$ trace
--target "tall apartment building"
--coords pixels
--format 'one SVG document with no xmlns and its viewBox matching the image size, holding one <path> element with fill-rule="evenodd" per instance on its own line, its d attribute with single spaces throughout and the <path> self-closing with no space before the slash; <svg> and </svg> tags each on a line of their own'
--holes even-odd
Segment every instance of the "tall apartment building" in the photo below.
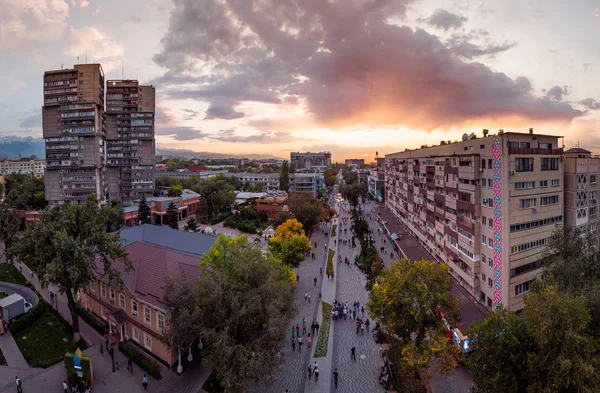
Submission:
<svg viewBox="0 0 600 393">
<path fill-rule="evenodd" d="M 590 151 L 580 148 L 573 148 L 565 152 L 564 175 L 564 184 L 565 200 L 564 204 L 565 214 L 565 225 L 576 227 L 586 230 L 592 233 L 598 233 L 600 223 L 598 209 L 598 200 L 600 192 L 599 182 L 600 174 L 600 157 L 592 155 Z"/>
<path fill-rule="evenodd" d="M 544 247 L 552 233 L 563 221 L 563 200 L 564 156 L 557 136 L 534 134 L 532 128 L 528 134 L 499 131 L 497 135 L 480 138 L 465 135 L 462 141 L 386 155 L 386 171 L 385 205 L 415 236 L 435 258 L 448 264 L 452 275 L 475 297 L 491 309 L 501 303 L 513 310 L 523 309 L 523 295 L 529 291 L 532 281 L 540 274 Z"/>
<path fill-rule="evenodd" d="M 154 166 L 155 154 L 154 127 L 155 105 L 155 90 L 153 86 L 140 86 L 137 80 L 108 80 L 106 90 L 106 117 L 107 175 L 106 180 L 108 191 L 106 199 L 118 198 L 124 201 L 130 201 L 143 195 L 147 197 L 152 196 L 154 188 Z"/>
<path fill-rule="evenodd" d="M 65 203 L 83 204 L 88 194 L 95 193 L 102 198 L 106 193 L 105 185 L 103 181 L 105 168 L 104 141 L 105 129 L 104 106 L 104 74 L 100 64 L 78 64 L 72 69 L 65 69 L 44 72 L 44 105 L 42 109 L 43 129 L 43 136 L 45 140 L 46 157 L 45 194 L 50 205 Z"/>
<path fill-rule="evenodd" d="M 296 170 L 309 169 L 324 169 L 328 168 L 331 164 L 331 152 L 320 152 L 316 153 L 306 152 L 302 153 L 298 152 L 292 152 L 290 155 L 290 165 L 293 165 Z"/>
</svg>

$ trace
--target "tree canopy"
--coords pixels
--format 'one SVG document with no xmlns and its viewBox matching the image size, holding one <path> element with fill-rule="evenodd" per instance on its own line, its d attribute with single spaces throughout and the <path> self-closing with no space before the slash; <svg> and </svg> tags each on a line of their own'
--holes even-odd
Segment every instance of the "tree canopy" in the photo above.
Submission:
<svg viewBox="0 0 600 393">
<path fill-rule="evenodd" d="M 171 197 L 179 197 L 181 196 L 183 192 L 183 188 L 182 185 L 178 184 L 177 184 L 170 186 L 170 187 L 168 191 L 168 196 Z"/>
<path fill-rule="evenodd" d="M 269 241 L 269 250 L 284 263 L 294 267 L 297 267 L 311 249 L 311 243 L 304 231 L 300 222 L 295 219 L 289 219 L 284 223 L 277 227 L 275 234 Z"/>
<path fill-rule="evenodd" d="M 105 210 L 98 207 L 95 194 L 90 194 L 84 206 L 65 204 L 46 209 L 41 213 L 39 222 L 34 222 L 25 232 L 23 238 L 13 243 L 9 249 L 10 255 L 27 264 L 37 275 L 42 285 L 52 284 L 57 286 L 60 292 L 66 294 L 72 321 L 74 340 L 78 341 L 80 337 L 78 320 L 75 308 L 75 294 L 81 290 L 87 290 L 94 275 L 94 261 L 97 256 L 101 259 L 104 273 L 110 282 L 120 282 L 120 273 L 112 268 L 113 260 L 123 259 L 127 267 L 132 267 L 122 246 L 119 233 L 111 234 L 106 232 L 108 218 Z"/>
<path fill-rule="evenodd" d="M 283 161 L 283 162 L 279 170 L 279 189 L 287 192 L 289 189 L 289 176 L 290 170 L 289 166 L 288 161 Z"/>
<path fill-rule="evenodd" d="M 14 209 L 9 208 L 6 204 L 0 204 L 0 263 L 4 263 L 5 254 L 8 242 L 12 241 L 11 240 L 17 232 L 21 224 L 22 220 Z"/>
<path fill-rule="evenodd" d="M 179 229 L 179 217 L 177 208 L 174 203 L 175 202 L 170 202 L 167 207 L 164 223 L 168 226 L 174 229 Z"/>
<path fill-rule="evenodd" d="M 47 205 L 45 198 L 45 188 L 43 178 L 39 178 L 28 174 L 13 174 L 5 176 L 5 203 L 10 207 L 20 210 L 26 210 L 30 209 L 37 210 L 43 210 Z"/>
<path fill-rule="evenodd" d="M 311 195 L 307 193 L 300 193 L 298 194 L 290 194 L 288 201 L 288 207 L 295 218 L 301 223 L 304 230 L 309 238 L 316 226 L 325 219 L 325 206 L 323 202 L 315 198 Z"/>
<path fill-rule="evenodd" d="M 248 246 L 247 237 L 230 238 L 225 236 L 220 236 L 212 248 L 201 260 L 201 266 L 206 268 L 200 278 L 196 287 L 196 321 L 200 335 L 206 343 L 204 355 L 226 392 L 243 392 L 250 383 L 268 383 L 277 367 L 281 364 L 282 358 L 276 355 L 280 350 L 290 322 L 295 313 L 290 269 L 256 248 Z"/>
<path fill-rule="evenodd" d="M 186 231 L 197 232 L 200 230 L 199 225 L 195 217 L 189 217 L 186 222 L 186 224 L 183 229 Z"/>
<path fill-rule="evenodd" d="M 146 224 L 150 224 L 151 222 L 151 209 L 149 205 L 147 203 L 146 199 L 144 195 L 142 195 L 140 199 L 138 210 L 138 219 L 140 223 L 140 225 Z"/>
</svg>

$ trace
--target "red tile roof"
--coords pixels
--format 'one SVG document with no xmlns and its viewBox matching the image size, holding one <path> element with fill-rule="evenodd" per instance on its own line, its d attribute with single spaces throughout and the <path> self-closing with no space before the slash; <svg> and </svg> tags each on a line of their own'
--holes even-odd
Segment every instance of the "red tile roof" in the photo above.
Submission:
<svg viewBox="0 0 600 393">
<path fill-rule="evenodd" d="M 199 267 L 199 258 L 163 247 L 140 242 L 134 242 L 124 247 L 133 266 L 132 271 L 125 272 L 125 266 L 121 259 L 113 262 L 113 268 L 121 273 L 121 277 L 125 286 L 137 298 L 159 307 L 164 307 L 163 296 L 164 279 L 168 273 L 178 274 L 183 272 L 188 279 L 195 281 L 201 274 L 203 269 Z M 103 261 L 98 257 L 95 261 L 95 274 L 99 277 L 104 277 Z"/>
</svg>

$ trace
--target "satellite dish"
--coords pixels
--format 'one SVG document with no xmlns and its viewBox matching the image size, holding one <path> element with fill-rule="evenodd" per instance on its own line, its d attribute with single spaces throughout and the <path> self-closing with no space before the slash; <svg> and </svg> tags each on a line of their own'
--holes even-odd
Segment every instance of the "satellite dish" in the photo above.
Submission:
<svg viewBox="0 0 600 393">
<path fill-rule="evenodd" d="M 469 140 L 474 139 L 476 135 L 474 134 L 476 133 L 471 133 L 468 137 Z"/>
<path fill-rule="evenodd" d="M 462 137 L 463 142 L 464 141 L 467 141 L 469 139 L 469 135 L 466 133 L 464 133 Z"/>
</svg>

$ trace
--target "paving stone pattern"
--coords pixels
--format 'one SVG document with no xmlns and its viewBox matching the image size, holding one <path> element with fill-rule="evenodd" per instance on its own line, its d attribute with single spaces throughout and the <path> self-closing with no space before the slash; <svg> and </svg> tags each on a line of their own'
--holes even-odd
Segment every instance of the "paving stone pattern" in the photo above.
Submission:
<svg viewBox="0 0 600 393">
<path fill-rule="evenodd" d="M 339 376 L 338 390 L 335 390 L 332 382 L 332 392 L 367 392 L 372 393 L 383 392 L 384 388 L 378 383 L 380 368 L 383 364 L 379 349 L 370 332 L 356 334 L 356 321 L 349 319 L 332 321 L 336 324 L 334 342 L 334 367 L 338 368 Z M 367 303 L 369 295 L 365 288 L 366 282 L 366 276 L 352 262 L 349 267 L 344 263 L 337 262 L 337 297 L 338 301 L 349 303 L 349 309 L 352 310 L 352 304 L 356 301 L 360 302 L 361 307 Z M 349 246 L 339 245 L 339 251 L 343 261 L 347 256 L 351 261 L 359 248 L 353 249 Z M 347 234 L 343 234 L 344 225 L 339 239 L 350 239 L 350 219 L 348 218 Z M 351 347 L 356 347 L 356 361 L 351 359 Z M 360 308 L 357 312 L 357 318 L 361 315 Z M 371 318 L 371 330 L 375 324 Z M 346 213 L 342 217 L 349 217 Z M 366 310 L 364 317 L 368 317 Z"/>
<path fill-rule="evenodd" d="M 325 271 L 326 254 L 325 250 L 326 238 L 322 231 L 331 231 L 331 224 L 319 226 L 310 238 L 317 258 L 313 261 L 310 256 L 302 262 L 297 270 L 299 277 L 295 297 L 298 313 L 288 328 L 283 348 L 285 362 L 275 374 L 272 386 L 254 386 L 249 389 L 250 393 L 285 392 L 286 388 L 291 393 L 303 392 L 307 379 L 307 371 L 310 355 L 310 351 L 307 345 L 307 335 L 302 335 L 304 344 L 300 353 L 298 343 L 292 352 L 291 339 L 291 330 L 296 324 L 300 325 L 300 333 L 302 334 L 302 319 L 306 316 L 307 324 L 307 333 L 313 320 L 316 320 L 317 310 L 319 303 L 319 293 L 324 275 L 320 277 L 320 267 Z M 310 304 L 304 300 L 305 291 L 312 295 Z M 316 344 L 316 338 L 313 337 L 312 342 L 313 349 Z M 317 282 L 316 287 L 313 283 L 316 276 Z M 317 242 L 316 250 L 313 242 Z"/>
</svg>

